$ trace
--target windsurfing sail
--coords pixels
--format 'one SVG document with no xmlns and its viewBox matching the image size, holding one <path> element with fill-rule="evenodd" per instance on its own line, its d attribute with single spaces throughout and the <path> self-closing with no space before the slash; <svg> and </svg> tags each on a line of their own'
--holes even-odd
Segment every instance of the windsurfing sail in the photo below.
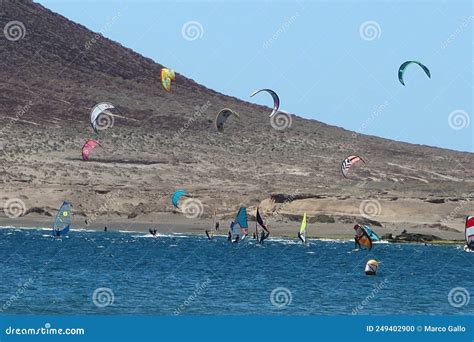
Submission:
<svg viewBox="0 0 474 342">
<path fill-rule="evenodd" d="M 264 223 L 263 219 L 257 207 L 256 218 L 256 220 L 258 224 L 263 229 L 267 232 L 269 233 L 269 229 L 268 228 Z"/>
<path fill-rule="evenodd" d="M 365 162 L 361 157 L 356 155 L 351 155 L 353 156 L 349 156 L 342 161 L 341 166 L 341 172 L 344 177 L 347 178 L 349 172 L 352 166 L 361 162 L 365 164 Z"/>
<path fill-rule="evenodd" d="M 306 243 L 306 234 L 307 220 L 307 216 L 305 212 L 301 223 L 301 224 L 298 236 L 300 236 L 299 237 L 303 243 Z"/>
<path fill-rule="evenodd" d="M 184 190 L 178 190 L 174 192 L 171 197 L 171 201 L 174 207 L 177 208 L 178 208 L 178 203 L 181 197 L 187 195 L 187 192 Z"/>
<path fill-rule="evenodd" d="M 468 247 L 472 250 L 474 249 L 474 216 L 467 216 L 466 218 L 465 231 L 466 243 Z"/>
<path fill-rule="evenodd" d="M 370 250 L 372 247 L 372 241 L 365 227 L 361 225 L 358 224 L 353 227 L 356 232 L 355 238 L 359 245 L 362 247 Z"/>
<path fill-rule="evenodd" d="M 256 215 L 255 235 L 255 239 L 260 243 L 264 243 L 262 242 L 268 237 L 270 233 L 269 229 L 265 224 L 261 215 L 259 211 L 259 209 L 257 206 Z M 259 233 L 258 225 L 259 226 L 263 229 Z"/>
<path fill-rule="evenodd" d="M 54 221 L 52 235 L 58 237 L 66 234 L 69 232 L 71 223 L 71 203 L 65 200 L 59 208 Z"/>
<path fill-rule="evenodd" d="M 369 227 L 370 226 L 364 225 L 365 228 L 368 234 L 368 235 L 372 241 L 372 242 L 376 241 L 380 241 L 380 237 Z"/>
<path fill-rule="evenodd" d="M 269 116 L 270 118 L 275 114 L 277 113 L 279 108 L 280 102 L 280 100 L 276 92 L 270 89 L 262 89 L 254 92 L 250 95 L 252 97 L 261 92 L 266 92 L 268 93 L 272 96 L 274 103 L 273 109 L 270 115 Z"/>
<path fill-rule="evenodd" d="M 247 212 L 245 207 L 240 207 L 235 219 L 232 223 L 230 228 L 232 236 L 232 240 L 234 240 L 238 235 L 242 241 L 247 235 L 248 233 L 248 221 Z"/>
<path fill-rule="evenodd" d="M 87 161 L 91 152 L 97 145 L 100 146 L 101 146 L 99 142 L 95 140 L 89 140 L 83 145 L 82 150 L 82 155 L 83 161 Z"/>
</svg>

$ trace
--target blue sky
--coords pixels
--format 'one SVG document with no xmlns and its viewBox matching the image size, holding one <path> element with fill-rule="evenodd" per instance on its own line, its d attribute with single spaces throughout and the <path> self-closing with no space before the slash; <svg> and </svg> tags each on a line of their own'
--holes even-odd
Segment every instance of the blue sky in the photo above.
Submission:
<svg viewBox="0 0 474 342">
<path fill-rule="evenodd" d="M 472 1 L 326 1 L 322 2 L 286 1 L 181 2 L 147 1 L 52 1 L 41 0 L 41 4 L 58 13 L 167 66 L 172 67 L 178 72 L 212 89 L 249 101 L 249 95 L 255 90 L 263 87 L 274 89 L 280 96 L 282 109 L 295 114 L 366 134 L 414 143 L 474 152 L 473 71 L 473 31 L 474 17 Z M 428 79 L 421 69 L 411 65 L 405 76 L 405 87 L 399 83 L 397 73 L 399 65 L 406 60 L 416 60 L 423 63 L 431 70 L 432 78 Z M 251 101 L 271 106 L 270 97 L 263 94 Z"/>
</svg>

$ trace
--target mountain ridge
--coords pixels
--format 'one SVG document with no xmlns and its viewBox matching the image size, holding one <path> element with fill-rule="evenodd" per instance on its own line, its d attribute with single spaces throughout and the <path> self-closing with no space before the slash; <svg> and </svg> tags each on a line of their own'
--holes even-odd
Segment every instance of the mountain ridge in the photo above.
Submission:
<svg viewBox="0 0 474 342">
<path fill-rule="evenodd" d="M 169 194 L 177 188 L 186 187 L 205 208 L 201 217 L 211 217 L 214 210 L 226 215 L 242 204 L 252 207 L 262 204 L 270 218 L 281 212 L 288 218 L 306 211 L 315 215 L 330 215 L 341 222 L 348 216 L 365 219 L 360 207 L 364 200 L 376 198 L 382 209 L 373 219 L 382 222 L 411 222 L 417 226 L 425 219 L 427 226 L 440 222 L 456 208 L 455 201 L 441 199 L 464 200 L 474 186 L 472 153 L 402 142 L 359 133 L 295 115 L 283 115 L 283 119 L 291 120 L 291 126 L 281 130 L 274 129 L 268 117 L 271 109 L 219 93 L 178 73 L 169 94 L 160 85 L 160 64 L 104 37 L 90 43 L 97 34 L 35 3 L 24 2 L 1 2 L 0 22 L 3 26 L 14 20 L 23 22 L 26 32 L 23 38 L 12 42 L 2 35 L 0 53 L 3 66 L 0 70 L 1 77 L 0 118 L 3 125 L 1 140 L 4 157 L 0 170 L 3 176 L 4 198 L 21 198 L 27 208 L 55 207 L 64 198 L 71 199 L 85 216 L 96 215 L 107 193 L 119 193 L 110 205 L 110 211 L 119 216 L 153 220 L 153 215 L 175 211 L 169 202 Z M 125 118 L 115 117 L 112 127 L 95 135 L 90 128 L 89 111 L 97 102 L 110 101 L 119 108 Z M 228 119 L 224 135 L 214 129 L 214 116 L 224 106 L 241 113 L 241 120 Z M 340 162 L 350 154 L 359 154 L 367 160 L 367 165 L 354 168 L 347 180 L 339 174 Z M 89 162 L 82 162 L 79 150 L 86 139 L 100 139 L 104 147 L 94 149 Z M 281 205 L 270 200 L 273 193 L 290 195 L 299 191 L 311 194 L 309 199 L 298 199 Z M 425 212 L 413 217 L 412 205 Z M 457 226 L 463 218 L 460 213 L 455 217 Z M 324 192 L 327 198 L 316 198 Z"/>
</svg>

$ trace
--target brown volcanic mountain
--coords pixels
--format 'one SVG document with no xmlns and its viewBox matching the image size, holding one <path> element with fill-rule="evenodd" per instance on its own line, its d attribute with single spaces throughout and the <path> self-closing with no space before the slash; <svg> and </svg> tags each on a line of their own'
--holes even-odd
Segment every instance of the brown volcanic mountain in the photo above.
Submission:
<svg viewBox="0 0 474 342">
<path fill-rule="evenodd" d="M 439 235 L 447 231 L 462 231 L 462 216 L 473 210 L 471 199 L 474 188 L 474 163 L 472 154 L 402 143 L 370 136 L 358 135 L 340 128 L 293 116 L 291 127 L 280 131 L 273 129 L 268 118 L 269 108 L 255 105 L 218 93 L 178 74 L 171 93 L 165 93 L 160 84 L 161 65 L 31 2 L 1 2 L 0 21 L 2 27 L 15 19 L 23 24 L 27 34 L 13 42 L 2 35 L 0 40 L 1 82 L 0 112 L 3 155 L 1 161 L 1 178 L 4 204 L 14 197 L 22 200 L 28 212 L 51 212 L 62 199 L 68 198 L 76 205 L 76 212 L 88 217 L 119 217 L 132 223 L 137 220 L 154 221 L 161 213 L 172 211 L 168 195 L 177 188 L 185 188 L 203 203 L 203 218 L 210 217 L 214 211 L 221 216 L 233 212 L 241 203 L 251 207 L 261 202 L 267 216 L 272 216 L 274 221 L 296 219 L 306 210 L 313 220 L 348 226 L 366 215 L 386 226 L 428 228 Z M 99 135 L 104 149 L 96 148 L 90 162 L 81 161 L 80 148 L 87 139 L 97 138 L 89 126 L 89 111 L 96 103 L 104 101 L 114 103 L 126 118 L 115 117 L 114 126 Z M 228 120 L 225 134 L 216 133 L 213 122 L 217 111 L 225 106 L 240 112 L 241 120 Z M 348 154 L 359 154 L 367 160 L 367 165 L 357 168 L 347 180 L 339 174 L 339 164 Z"/>
</svg>

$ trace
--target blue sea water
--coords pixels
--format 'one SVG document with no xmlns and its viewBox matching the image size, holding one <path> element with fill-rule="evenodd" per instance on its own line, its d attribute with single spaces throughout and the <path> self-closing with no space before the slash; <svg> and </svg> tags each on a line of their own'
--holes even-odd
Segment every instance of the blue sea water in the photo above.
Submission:
<svg viewBox="0 0 474 342">
<path fill-rule="evenodd" d="M 465 253 L 460 246 L 450 245 L 396 244 L 375 244 L 373 250 L 355 252 L 352 242 L 310 240 L 307 245 L 298 244 L 296 240 L 269 238 L 262 247 L 250 239 L 238 244 L 229 244 L 223 236 L 209 242 L 205 237 L 169 235 L 155 238 L 136 233 L 102 232 L 73 232 L 61 239 L 51 239 L 48 231 L 29 229 L 0 229 L 0 314 L 123 315 L 188 315 L 207 314 L 226 315 L 341 315 L 420 314 L 474 314 L 474 285 L 474 253 Z M 366 262 L 373 257 L 382 262 L 377 276 L 366 276 L 363 271 Z"/>
</svg>

